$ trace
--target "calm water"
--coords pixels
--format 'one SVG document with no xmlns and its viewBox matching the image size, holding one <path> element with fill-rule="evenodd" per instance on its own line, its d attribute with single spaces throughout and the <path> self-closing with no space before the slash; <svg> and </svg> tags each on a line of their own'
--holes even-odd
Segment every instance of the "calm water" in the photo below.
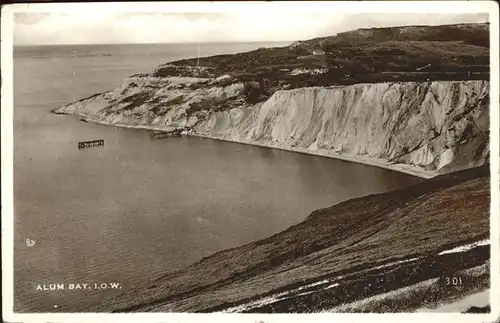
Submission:
<svg viewBox="0 0 500 323">
<path fill-rule="evenodd" d="M 53 107 L 118 86 L 126 76 L 151 70 L 161 63 L 196 55 L 197 45 L 115 45 L 111 46 L 65 46 L 16 49 L 14 69 L 15 109 L 14 187 L 15 199 L 15 311 L 75 311 L 168 271 L 175 270 L 219 250 L 261 239 L 301 221 L 314 209 L 330 206 L 342 200 L 410 185 L 421 180 L 410 176 L 357 164 L 275 150 L 197 138 L 185 138 L 151 141 L 146 131 L 115 128 L 83 123 L 72 117 L 54 115 L 49 112 Z M 122 290 L 91 291 L 77 290 L 37 291 L 36 284 L 61 284 L 119 282 Z M 202 44 L 202 55 L 240 52 L 264 46 L 255 44 Z M 77 141 L 105 139 L 105 147 L 77 150 Z M 26 238 L 36 240 L 33 247 L 26 246 Z"/>
</svg>

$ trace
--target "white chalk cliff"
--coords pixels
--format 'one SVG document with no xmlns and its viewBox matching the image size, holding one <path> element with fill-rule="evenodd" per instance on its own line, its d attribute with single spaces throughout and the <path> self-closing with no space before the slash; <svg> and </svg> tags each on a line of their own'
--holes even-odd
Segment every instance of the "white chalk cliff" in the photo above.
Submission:
<svg viewBox="0 0 500 323">
<path fill-rule="evenodd" d="M 481 165 L 489 160 L 489 81 L 445 81 L 363 84 L 318 88 L 303 88 L 276 91 L 267 101 L 256 104 L 247 104 L 243 95 L 245 84 L 228 82 L 229 77 L 214 79 L 175 77 L 160 78 L 144 75 L 129 78 L 117 89 L 56 109 L 55 113 L 76 114 L 97 122 L 113 125 L 132 126 L 156 129 L 187 128 L 191 133 L 215 138 L 262 145 L 351 159 L 428 176 Z"/>
</svg>

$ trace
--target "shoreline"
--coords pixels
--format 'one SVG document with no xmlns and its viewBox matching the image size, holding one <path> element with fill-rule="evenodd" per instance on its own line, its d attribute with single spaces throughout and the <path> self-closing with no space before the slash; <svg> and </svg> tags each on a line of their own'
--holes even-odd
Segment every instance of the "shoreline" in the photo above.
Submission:
<svg viewBox="0 0 500 323">
<path fill-rule="evenodd" d="M 437 172 L 418 169 L 410 165 L 398 164 L 389 164 L 388 162 L 371 157 L 367 157 L 351 155 L 339 154 L 332 151 L 320 150 L 312 150 L 305 148 L 299 148 L 285 147 L 277 145 L 255 142 L 241 141 L 199 133 L 191 133 L 186 136 L 190 136 L 241 144 L 257 146 L 265 148 L 282 150 L 292 152 L 323 157 L 361 164 L 374 167 L 390 170 L 425 179 L 429 179 L 439 175 Z M 169 129 L 167 127 L 144 125 L 136 125 L 117 123 L 112 123 L 92 118 L 85 114 L 79 113 L 55 112 L 59 109 L 53 109 L 52 114 L 71 116 L 82 118 L 88 122 L 101 125 L 132 129 L 159 131 L 165 131 Z"/>
<path fill-rule="evenodd" d="M 353 155 L 339 154 L 332 151 L 322 150 L 312 150 L 305 148 L 299 148 L 283 147 L 278 145 L 266 144 L 255 142 L 240 141 L 224 138 L 201 134 L 189 134 L 192 136 L 235 143 L 257 146 L 265 148 L 282 150 L 290 152 L 298 153 L 334 159 L 375 167 L 398 172 L 426 179 L 432 178 L 438 175 L 438 173 L 417 169 L 409 165 L 397 164 L 392 165 L 382 160 L 378 160 L 372 157 L 365 157 Z"/>
</svg>

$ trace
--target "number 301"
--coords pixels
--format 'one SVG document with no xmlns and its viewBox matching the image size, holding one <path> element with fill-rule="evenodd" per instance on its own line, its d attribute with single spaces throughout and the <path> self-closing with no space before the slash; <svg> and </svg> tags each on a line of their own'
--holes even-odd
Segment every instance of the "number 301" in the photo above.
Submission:
<svg viewBox="0 0 500 323">
<path fill-rule="evenodd" d="M 445 277 L 445 285 L 449 286 L 450 285 L 456 286 L 458 285 L 462 285 L 463 281 L 461 277 Z"/>
</svg>

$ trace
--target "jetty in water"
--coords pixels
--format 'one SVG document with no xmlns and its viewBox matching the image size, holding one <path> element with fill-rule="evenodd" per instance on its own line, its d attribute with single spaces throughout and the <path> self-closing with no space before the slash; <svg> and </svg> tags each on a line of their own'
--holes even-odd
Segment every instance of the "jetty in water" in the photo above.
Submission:
<svg viewBox="0 0 500 323">
<path fill-rule="evenodd" d="M 94 141 L 90 141 L 78 142 L 78 147 L 79 149 L 84 148 L 98 146 L 104 146 L 104 140 L 92 140 Z"/>
<path fill-rule="evenodd" d="M 182 131 L 181 129 L 174 129 L 176 130 L 168 131 L 155 131 L 151 133 L 151 137 L 154 139 L 161 139 L 171 137 L 181 137 Z"/>
</svg>

